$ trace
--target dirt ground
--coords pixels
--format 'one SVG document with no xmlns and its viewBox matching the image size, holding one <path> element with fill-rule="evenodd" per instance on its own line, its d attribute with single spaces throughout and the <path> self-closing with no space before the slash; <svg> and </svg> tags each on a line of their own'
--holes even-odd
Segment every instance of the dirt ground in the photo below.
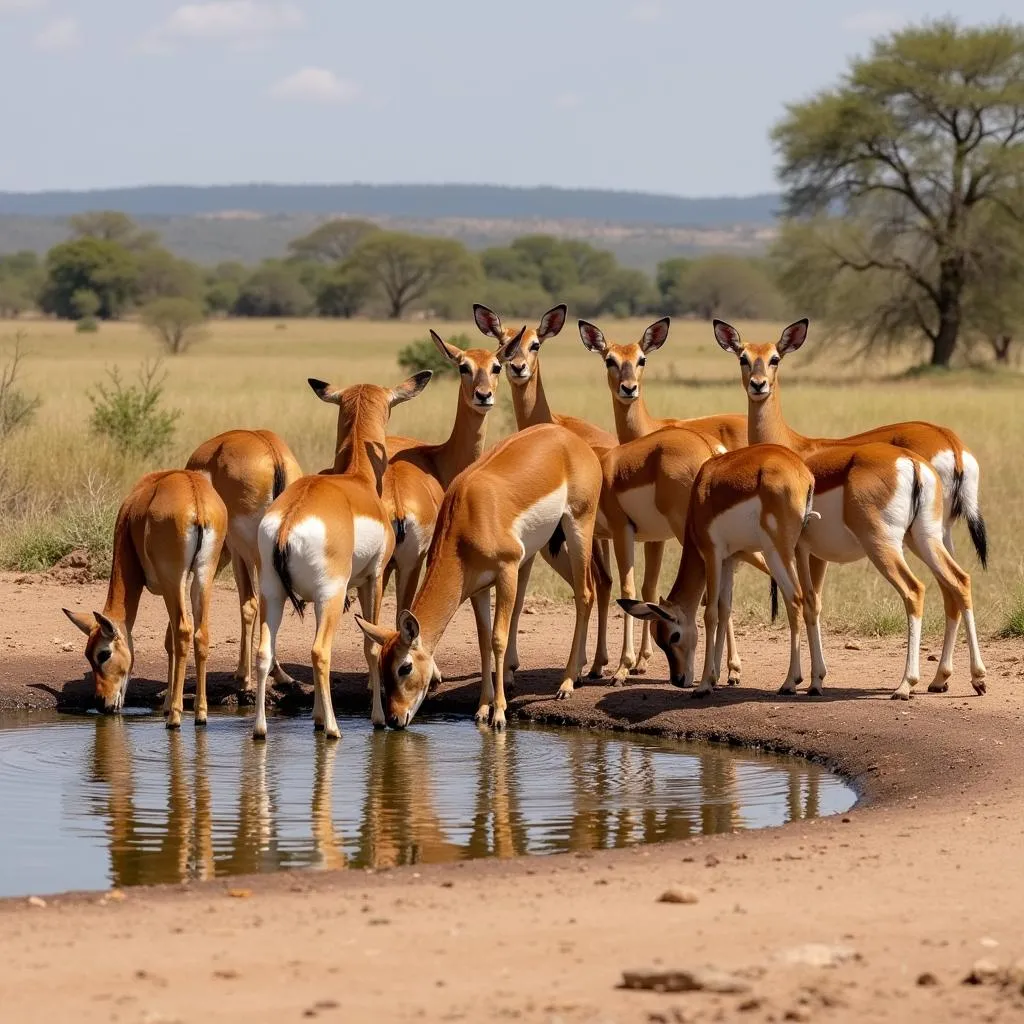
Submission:
<svg viewBox="0 0 1024 1024">
<path fill-rule="evenodd" d="M 129 1022 L 499 1020 L 550 1022 L 831 1021 L 1001 1021 L 1021 1018 L 1024 959 L 1024 744 L 1024 648 L 1020 643 L 986 642 L 989 694 L 974 697 L 962 648 L 948 695 L 919 694 L 908 704 L 887 699 L 902 669 L 901 641 L 827 637 L 830 671 L 825 699 L 778 698 L 773 691 L 784 676 L 787 646 L 781 631 L 740 630 L 744 684 L 700 704 L 664 684 L 664 660 L 622 689 L 586 684 L 567 703 L 551 700 L 559 678 L 551 664 L 567 651 L 571 618 L 565 608 L 540 606 L 524 619 L 515 714 L 541 720 L 720 739 L 813 755 L 854 779 L 863 801 L 846 816 L 769 830 L 597 854 L 410 867 L 383 872 L 294 873 L 146 890 L 0 901 L 0 1017 L 6 1022 L 71 1020 Z M 104 587 L 0 576 L 4 655 L 0 663 L 0 707 L 71 707 L 86 701 L 80 640 L 59 606 L 101 607 Z M 466 610 L 455 621 L 438 658 L 447 678 L 434 703 L 468 711 L 476 698 L 475 640 Z M 129 701 L 154 704 L 163 686 L 162 618 L 156 599 L 146 598 L 136 635 L 138 666 Z M 737 992 L 649 992 L 620 988 L 623 970 L 692 971 L 708 967 L 724 973 Z M 226 699 L 238 648 L 235 595 L 222 587 L 214 600 L 213 694 Z M 346 619 L 335 643 L 335 702 L 366 709 L 368 698 L 353 624 Z M 306 681 L 311 626 L 289 617 L 283 631 L 282 662 Z M 693 888 L 697 902 L 671 905 L 657 898 L 672 885 Z M 978 985 L 963 982 L 978 960 L 990 961 Z"/>
</svg>

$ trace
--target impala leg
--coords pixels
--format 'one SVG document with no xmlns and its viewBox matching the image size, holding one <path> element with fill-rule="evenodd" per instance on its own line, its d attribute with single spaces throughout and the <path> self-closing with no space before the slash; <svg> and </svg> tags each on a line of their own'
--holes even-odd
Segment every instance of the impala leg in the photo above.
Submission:
<svg viewBox="0 0 1024 1024">
<path fill-rule="evenodd" d="M 609 662 L 607 633 L 612 589 L 612 581 L 609 569 L 611 564 L 610 542 L 604 539 L 594 543 L 599 549 L 592 560 L 594 581 L 597 599 L 597 608 L 598 614 L 596 647 L 594 659 L 588 677 L 592 679 L 599 679 L 603 677 L 603 671 Z M 586 662 L 585 649 L 582 653 L 584 662 Z M 598 557 L 601 564 L 596 564 Z"/>
<path fill-rule="evenodd" d="M 315 605 L 316 617 L 316 633 L 311 652 L 311 656 L 314 678 L 314 689 L 318 692 L 323 720 L 322 728 L 327 739 L 339 739 L 340 735 L 333 707 L 330 689 L 330 675 L 333 638 L 338 623 L 343 614 L 348 588 L 348 581 L 336 594 L 325 602 L 317 601 Z M 315 720 L 313 728 L 317 728 Z"/>
<path fill-rule="evenodd" d="M 649 542 L 644 545 L 645 568 L 641 594 L 644 602 L 655 602 L 658 597 L 659 584 L 666 542 Z M 650 620 L 644 619 L 641 623 L 641 642 L 639 656 L 633 671 L 637 674 L 645 674 L 653 651 L 653 644 L 650 628 Z"/>
<path fill-rule="evenodd" d="M 520 619 L 528 589 L 530 579 L 536 555 L 524 561 L 520 566 L 518 574 L 516 598 L 511 621 L 509 642 L 506 654 L 505 669 L 505 677 L 506 689 L 511 690 L 515 688 L 515 678 L 514 674 L 520 664 L 517 646 L 517 642 Z"/>
<path fill-rule="evenodd" d="M 587 519 L 574 520 L 568 516 L 564 516 L 562 522 L 566 538 L 566 546 L 572 567 L 574 600 L 576 611 L 574 634 L 564 678 L 557 695 L 558 699 L 564 699 L 570 696 L 585 663 L 584 648 L 594 597 L 591 564 L 593 541 L 594 518 L 593 514 Z"/>
<path fill-rule="evenodd" d="M 192 643 L 193 627 L 187 611 L 187 596 L 185 590 L 185 580 L 182 579 L 177 593 L 171 592 L 164 598 L 173 636 L 173 662 L 171 690 L 171 697 L 165 726 L 169 729 L 180 728 L 183 709 L 184 689 L 188 652 Z"/>
<path fill-rule="evenodd" d="M 613 540 L 620 583 L 620 595 L 625 599 L 634 599 L 636 595 L 634 571 L 635 547 L 635 531 L 628 525 L 616 531 Z M 636 662 L 636 657 L 634 648 L 633 617 L 623 612 L 623 643 L 619 666 L 613 676 L 612 683 L 616 686 L 622 686 Z"/>
<path fill-rule="evenodd" d="M 491 706 L 494 701 L 494 683 L 491 664 L 492 655 L 491 607 L 489 587 L 472 595 L 470 599 L 476 625 L 481 667 L 481 682 L 479 704 L 473 720 L 479 725 L 487 725 L 490 719 Z"/>
<path fill-rule="evenodd" d="M 504 686 L 504 672 L 509 633 L 515 603 L 518 577 L 518 566 L 506 562 L 499 568 L 495 582 L 495 601 L 494 624 L 491 636 L 494 665 L 494 697 L 491 720 L 492 729 L 503 731 L 506 727 L 506 711 L 507 705 Z"/>
<path fill-rule="evenodd" d="M 812 554 L 807 546 L 801 542 L 797 550 L 797 564 L 804 602 L 803 608 L 812 672 L 809 694 L 823 695 L 823 683 L 827 673 L 820 630 L 820 619 L 822 604 L 822 594 L 828 563 Z"/>
<path fill-rule="evenodd" d="M 193 645 L 196 668 L 195 726 L 206 725 L 208 716 L 207 685 L 207 667 L 209 647 L 209 613 L 212 596 L 212 580 L 203 578 L 202 570 L 194 574 L 191 589 L 192 618 L 194 631 Z"/>
<path fill-rule="evenodd" d="M 165 634 L 165 649 L 167 657 L 167 684 L 164 701 L 162 707 L 162 713 L 165 718 L 168 716 L 173 698 L 175 649 L 174 644 L 174 633 L 173 628 L 169 619 Z"/>
<path fill-rule="evenodd" d="M 364 634 L 364 654 L 367 663 L 370 687 L 372 692 L 371 711 L 371 722 L 375 728 L 385 728 L 386 724 L 382 702 L 381 681 L 379 661 L 380 646 Z M 383 593 L 383 573 L 369 578 L 360 585 L 358 594 L 363 617 L 374 625 L 378 623 Z"/>
<path fill-rule="evenodd" d="M 253 686 L 252 667 L 252 655 L 259 613 L 259 601 L 255 585 L 245 561 L 240 555 L 232 551 L 230 556 L 232 569 L 239 601 L 241 624 L 239 656 L 234 679 L 244 692 L 251 692 Z"/>
<path fill-rule="evenodd" d="M 267 679 L 275 659 L 276 638 L 283 617 L 285 596 L 278 585 L 271 594 L 265 592 L 261 595 L 260 608 L 260 640 L 257 663 L 256 713 L 253 730 L 253 738 L 257 740 L 265 739 L 267 734 L 266 705 L 266 693 Z"/>
<path fill-rule="evenodd" d="M 730 622 L 733 594 L 733 584 L 735 564 L 734 559 L 730 558 L 723 562 L 721 586 L 718 603 L 718 620 L 716 628 L 715 647 L 715 680 L 717 685 L 718 676 L 726 641 L 726 636 Z"/>
<path fill-rule="evenodd" d="M 706 587 L 704 622 L 705 630 L 705 655 L 701 681 L 691 697 L 700 698 L 710 696 L 717 681 L 718 667 L 716 662 L 717 630 L 719 614 L 719 600 L 723 567 L 716 553 L 705 551 Z"/>
<path fill-rule="evenodd" d="M 783 557 L 777 550 L 773 549 L 764 552 L 773 577 L 776 581 L 785 605 L 790 631 L 790 661 L 786 678 L 778 693 L 783 694 L 794 694 L 802 681 L 800 638 L 799 624 L 803 608 L 803 597 L 798 566 L 795 556 Z"/>
</svg>

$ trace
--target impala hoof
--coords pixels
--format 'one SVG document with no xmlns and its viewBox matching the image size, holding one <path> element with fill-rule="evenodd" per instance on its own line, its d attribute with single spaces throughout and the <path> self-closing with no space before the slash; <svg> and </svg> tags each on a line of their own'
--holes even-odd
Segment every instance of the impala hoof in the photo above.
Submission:
<svg viewBox="0 0 1024 1024">
<path fill-rule="evenodd" d="M 985 695 L 987 691 L 987 686 L 986 681 L 983 677 L 982 679 L 972 680 L 972 685 L 977 695 Z"/>
<path fill-rule="evenodd" d="M 928 693 L 944 693 L 948 692 L 949 686 L 948 680 L 943 681 L 936 681 L 931 683 L 928 688 Z"/>
</svg>

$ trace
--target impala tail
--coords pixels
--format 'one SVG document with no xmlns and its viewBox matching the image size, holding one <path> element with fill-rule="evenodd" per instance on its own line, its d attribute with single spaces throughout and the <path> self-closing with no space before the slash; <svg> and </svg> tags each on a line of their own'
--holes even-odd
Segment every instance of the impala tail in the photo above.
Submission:
<svg viewBox="0 0 1024 1024">
<path fill-rule="evenodd" d="M 288 564 L 288 557 L 287 540 L 282 540 L 280 532 L 273 549 L 272 563 L 287 598 L 301 619 L 304 614 L 306 602 L 300 599 L 295 592 Z"/>
<path fill-rule="evenodd" d="M 952 496 L 952 517 L 954 521 L 963 518 L 966 522 L 973 545 L 983 568 L 987 568 L 987 531 L 985 522 L 980 510 L 978 496 L 979 472 L 977 462 L 971 454 L 965 451 L 962 456 L 962 467 L 954 468 Z"/>
</svg>

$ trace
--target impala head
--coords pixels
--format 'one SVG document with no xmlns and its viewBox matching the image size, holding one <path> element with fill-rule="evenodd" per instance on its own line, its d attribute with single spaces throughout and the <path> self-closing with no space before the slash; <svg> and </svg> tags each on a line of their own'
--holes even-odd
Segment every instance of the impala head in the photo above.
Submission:
<svg viewBox="0 0 1024 1024">
<path fill-rule="evenodd" d="M 123 707 L 127 687 L 133 664 L 133 646 L 125 624 L 115 622 L 98 612 L 90 613 L 80 613 L 64 608 L 63 612 L 72 623 L 87 636 L 85 655 L 92 671 L 97 709 L 110 713 L 118 711 Z"/>
<path fill-rule="evenodd" d="M 505 366 L 508 379 L 513 385 L 522 386 L 535 374 L 538 363 L 540 348 L 544 341 L 559 334 L 565 323 L 567 312 L 565 303 L 554 307 L 544 314 L 536 329 L 524 326 L 518 332 L 513 328 L 506 328 L 502 326 L 499 316 L 487 307 L 480 304 L 474 304 L 474 320 L 483 334 L 500 342 L 498 357 Z"/>
<path fill-rule="evenodd" d="M 383 707 L 387 725 L 394 729 L 402 729 L 410 725 L 415 715 L 432 686 L 441 682 L 441 676 L 432 654 L 427 651 L 421 642 L 419 622 L 411 611 L 405 610 L 399 614 L 397 631 L 374 625 L 356 614 L 355 621 L 364 634 L 381 647 L 379 661 Z"/>
<path fill-rule="evenodd" d="M 584 320 L 579 320 L 579 329 L 582 342 L 588 350 L 603 357 L 607 371 L 608 385 L 614 400 L 628 406 L 640 397 L 640 387 L 648 354 L 661 348 L 667 341 L 671 318 L 666 317 L 648 326 L 638 343 L 627 345 L 619 345 L 608 342 L 599 328 Z"/>
<path fill-rule="evenodd" d="M 661 598 L 657 604 L 625 599 L 621 599 L 617 602 L 624 611 L 635 618 L 651 620 L 651 637 L 668 658 L 669 680 L 674 686 L 684 686 L 693 683 L 693 658 L 697 641 L 696 619 L 687 620 L 680 610 Z"/>
<path fill-rule="evenodd" d="M 500 348 L 495 353 L 485 349 L 473 349 L 463 350 L 445 341 L 431 329 L 431 338 L 441 354 L 458 368 L 460 375 L 460 387 L 461 399 L 470 409 L 482 415 L 494 407 L 496 390 L 501 374 Z"/>
<path fill-rule="evenodd" d="M 751 401 L 760 402 L 769 397 L 775 387 L 779 365 L 783 356 L 800 348 L 806 339 L 809 323 L 807 317 L 793 323 L 784 329 L 777 343 L 743 343 L 737 330 L 728 323 L 717 319 L 713 321 L 716 340 L 724 350 L 738 356 L 741 370 L 744 389 Z"/>
</svg>

